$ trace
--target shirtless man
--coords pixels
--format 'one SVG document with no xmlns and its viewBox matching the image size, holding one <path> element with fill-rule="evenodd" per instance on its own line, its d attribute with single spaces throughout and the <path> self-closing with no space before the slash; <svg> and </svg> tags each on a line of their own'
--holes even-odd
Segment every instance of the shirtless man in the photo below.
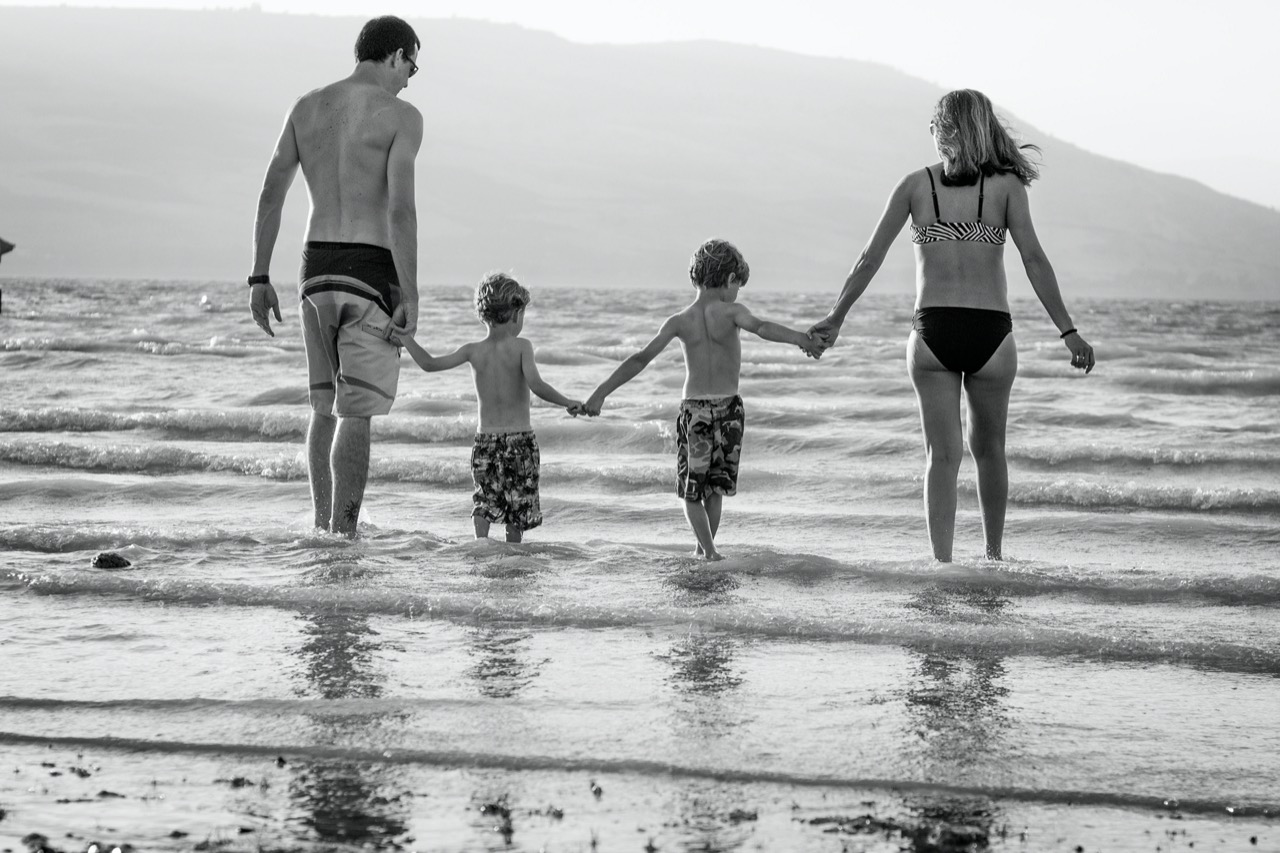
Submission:
<svg viewBox="0 0 1280 853">
<path fill-rule="evenodd" d="M 417 326 L 417 225 L 414 186 L 414 162 L 424 134 L 420 111 L 397 96 L 418 69 L 416 60 L 420 43 L 412 28 L 400 18 L 385 16 L 368 21 L 355 41 L 356 68 L 349 77 L 303 95 L 290 111 L 265 176 L 255 223 L 250 303 L 254 321 L 272 337 L 269 311 L 281 322 L 277 296 L 267 277 L 286 195 L 300 165 L 310 195 L 311 209 L 299 281 L 300 309 L 308 366 L 311 416 L 306 442 L 315 527 L 354 537 L 368 474 L 371 416 L 389 413 L 398 385 L 398 348 L 388 341 L 392 333 L 411 338 Z"/>
<path fill-rule="evenodd" d="M 668 318 L 646 347 L 627 358 L 593 393 L 582 409 L 591 416 L 599 413 L 607 396 L 637 375 L 676 338 L 684 353 L 686 376 L 677 424 L 677 492 L 684 501 L 685 514 L 697 540 L 696 554 L 708 560 L 722 560 L 713 543 L 720 521 L 723 496 L 735 495 L 744 426 L 744 407 L 738 392 L 741 357 L 739 329 L 753 333 L 765 340 L 796 345 L 816 359 L 821 353 L 821 341 L 799 331 L 758 318 L 736 300 L 739 289 L 747 283 L 750 269 L 738 249 L 724 240 L 708 240 L 692 255 L 689 274 L 698 294 L 689 306 Z"/>
</svg>

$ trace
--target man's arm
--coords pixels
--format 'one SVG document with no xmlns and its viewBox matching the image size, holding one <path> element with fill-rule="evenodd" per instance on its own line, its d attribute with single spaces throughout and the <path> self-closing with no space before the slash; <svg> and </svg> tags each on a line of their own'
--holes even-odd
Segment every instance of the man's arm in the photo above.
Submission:
<svg viewBox="0 0 1280 853">
<path fill-rule="evenodd" d="M 583 404 L 579 401 L 571 399 L 562 394 L 541 378 L 537 367 L 532 343 L 524 339 L 522 343 L 521 363 L 523 374 L 530 390 L 540 398 L 556 405 L 569 409 L 579 409 Z"/>
<path fill-rule="evenodd" d="M 402 125 L 396 134 L 388 154 L 387 174 L 389 197 L 390 246 L 401 290 L 400 303 L 395 309 L 393 323 L 404 338 L 413 337 L 417 328 L 419 295 L 417 283 L 417 264 L 418 244 L 415 186 L 415 162 L 423 137 L 423 120 L 419 111 L 410 104 L 405 103 Z"/>
<path fill-rule="evenodd" d="M 822 351 L 822 346 L 820 341 L 805 333 L 774 322 L 761 319 L 755 316 L 745 305 L 736 302 L 731 306 L 732 316 L 737 326 L 768 341 L 793 344 L 801 348 L 810 356 L 819 357 Z"/>
<path fill-rule="evenodd" d="M 291 110 L 277 143 L 265 175 L 256 213 L 253 240 L 253 261 L 251 275 L 268 275 L 272 253 L 278 236 L 284 202 L 300 163 Z M 268 283 L 253 285 L 250 293 L 252 318 L 264 332 L 274 337 L 270 324 L 269 311 L 274 311 L 276 321 L 281 322 L 278 300 L 274 287 Z"/>
<path fill-rule="evenodd" d="M 471 344 L 465 344 L 453 352 L 442 356 L 433 356 L 420 346 L 414 338 L 410 337 L 397 336 L 392 339 L 392 343 L 404 346 L 414 360 L 424 371 L 434 372 L 452 369 L 470 361 Z"/>
<path fill-rule="evenodd" d="M 584 405 L 589 414 L 599 414 L 605 398 L 619 387 L 635 377 L 660 353 L 666 348 L 675 337 L 677 329 L 677 316 L 672 316 L 665 321 L 656 336 L 641 350 L 628 357 L 592 394 Z"/>
</svg>

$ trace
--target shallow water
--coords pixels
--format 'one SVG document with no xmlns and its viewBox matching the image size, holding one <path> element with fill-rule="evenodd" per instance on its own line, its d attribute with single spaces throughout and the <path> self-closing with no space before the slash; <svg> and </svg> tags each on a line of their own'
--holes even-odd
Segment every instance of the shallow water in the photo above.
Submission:
<svg viewBox="0 0 1280 853">
<path fill-rule="evenodd" d="M 522 547 L 470 541 L 468 455 L 475 401 L 466 372 L 422 374 L 406 358 L 394 414 L 378 420 L 360 541 L 311 533 L 301 440 L 306 426 L 305 373 L 293 297 L 274 340 L 256 333 L 234 285 L 9 281 L 0 328 L 0 743 L 16 772 L 0 778 L 0 841 L 39 831 L 69 848 L 91 838 L 151 849 L 256 849 L 592 849 L 734 849 L 1166 849 L 1193 840 L 1199 849 L 1279 849 L 1280 665 L 1280 355 L 1266 337 L 1280 318 L 1277 304 L 1080 303 L 1075 318 L 1098 349 L 1099 369 L 1079 376 L 1038 305 L 1013 306 L 1022 367 L 1010 411 L 1011 502 L 1004 563 L 984 562 L 971 461 L 962 466 L 956 564 L 931 562 L 920 505 L 922 461 L 917 415 L 902 356 L 911 305 L 899 297 L 871 297 L 854 312 L 840 345 L 816 364 L 794 349 L 744 339 L 743 391 L 748 419 L 740 494 L 726 502 L 721 564 L 700 566 L 673 490 L 673 429 L 682 368 L 674 347 L 588 421 L 540 405 L 533 413 L 543 457 L 543 524 Z M 648 294 L 538 290 L 525 325 L 546 379 L 570 395 L 584 396 L 688 294 L 676 287 Z M 480 334 L 464 289 L 424 298 L 425 346 L 439 350 Z M 827 297 L 748 291 L 742 296 L 760 315 L 802 326 L 822 315 Z M 114 550 L 134 563 L 128 570 L 91 569 L 94 553 Z"/>
</svg>

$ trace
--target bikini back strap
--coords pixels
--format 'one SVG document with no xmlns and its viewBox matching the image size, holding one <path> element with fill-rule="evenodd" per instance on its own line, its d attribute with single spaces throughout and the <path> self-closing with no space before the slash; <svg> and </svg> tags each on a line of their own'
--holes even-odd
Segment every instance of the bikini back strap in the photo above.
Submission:
<svg viewBox="0 0 1280 853">
<path fill-rule="evenodd" d="M 935 210 L 935 220 L 940 220 L 940 214 L 936 192 L 936 186 L 930 168 L 926 167 L 925 171 L 929 178 L 931 187 L 931 192 L 934 210 Z"/>
<path fill-rule="evenodd" d="M 980 172 L 980 187 L 979 202 L 977 215 L 977 219 L 980 223 L 982 216 L 984 195 L 985 173 Z"/>
</svg>

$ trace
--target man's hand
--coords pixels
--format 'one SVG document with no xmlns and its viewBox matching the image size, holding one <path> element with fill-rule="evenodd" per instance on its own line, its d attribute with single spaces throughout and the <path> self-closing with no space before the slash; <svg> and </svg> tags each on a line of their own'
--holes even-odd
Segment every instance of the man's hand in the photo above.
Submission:
<svg viewBox="0 0 1280 853">
<path fill-rule="evenodd" d="M 603 406 L 604 398 L 596 393 L 594 393 L 582 404 L 584 413 L 593 417 L 599 415 Z"/>
<path fill-rule="evenodd" d="M 407 307 L 405 302 L 401 302 L 395 307 L 391 319 L 392 330 L 389 337 L 398 346 L 402 345 L 393 339 L 397 338 L 401 340 L 412 338 L 416 336 L 417 318 L 417 306 Z"/>
<path fill-rule="evenodd" d="M 251 312 L 254 322 L 265 332 L 270 336 L 275 336 L 270 324 L 269 311 L 274 311 L 276 322 L 282 322 L 277 295 L 273 286 L 269 283 L 252 284 L 250 299 Z"/>
<path fill-rule="evenodd" d="M 580 415 L 586 415 L 590 413 L 586 410 L 585 404 L 581 401 L 571 401 L 571 405 L 565 408 L 568 413 L 575 418 Z"/>
</svg>

